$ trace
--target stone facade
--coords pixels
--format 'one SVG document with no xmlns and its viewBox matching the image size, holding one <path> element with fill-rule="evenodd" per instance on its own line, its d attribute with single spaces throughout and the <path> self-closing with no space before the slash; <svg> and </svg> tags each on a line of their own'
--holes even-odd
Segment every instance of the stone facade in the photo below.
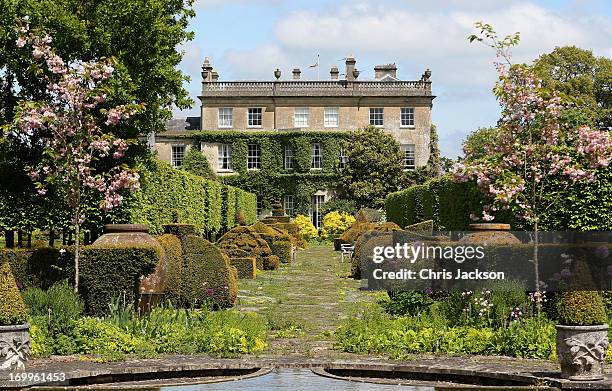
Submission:
<svg viewBox="0 0 612 391">
<path fill-rule="evenodd" d="M 318 81 L 301 80 L 299 69 L 293 70 L 292 80 L 281 80 L 279 70 L 274 75 L 278 77 L 276 81 L 219 81 L 217 73 L 207 59 L 204 63 L 202 75 L 201 120 L 203 130 L 278 131 L 289 130 L 317 131 L 334 130 L 355 130 L 371 124 L 370 108 L 382 109 L 383 114 L 382 125 L 378 125 L 394 136 L 401 145 L 414 145 L 416 168 L 425 165 L 429 158 L 429 149 L 432 102 L 434 98 L 431 91 L 430 71 L 426 71 L 418 81 L 401 81 L 396 78 L 397 66 L 393 64 L 375 66 L 375 81 L 359 81 L 359 72 L 355 70 L 355 59 L 349 56 L 346 60 L 345 80 L 338 79 L 338 70 L 334 66 L 330 71 L 330 80 Z M 249 109 L 261 109 L 261 124 L 249 125 Z M 337 110 L 337 120 L 325 123 L 325 110 Z M 413 110 L 413 121 L 402 121 L 401 114 L 402 109 Z M 230 111 L 231 124 L 220 122 L 220 110 Z M 297 110 L 307 110 L 307 124 L 299 123 Z M 210 150 L 209 146 L 203 146 L 203 150 Z"/>
<path fill-rule="evenodd" d="M 430 71 L 426 70 L 417 81 L 402 81 L 397 78 L 397 68 L 395 64 L 377 65 L 374 70 L 374 80 L 361 80 L 354 57 L 348 56 L 345 64 L 344 77 L 340 79 L 340 72 L 336 66 L 331 68 L 329 80 L 301 80 L 301 70 L 296 69 L 284 78 L 279 70 L 274 71 L 275 81 L 219 81 L 219 74 L 206 58 L 202 67 L 201 117 L 170 121 L 166 132 L 149 137 L 149 143 L 161 159 L 175 164 L 177 152 L 185 154 L 194 143 L 189 136 L 191 130 L 248 132 L 253 131 L 334 131 L 355 130 L 371 125 L 379 126 L 396 138 L 407 156 L 411 155 L 414 164 L 406 169 L 418 168 L 427 164 L 430 153 L 430 135 L 432 102 L 435 97 L 431 91 Z M 221 168 L 219 161 L 219 143 L 201 143 L 199 147 L 219 176 L 234 175 L 236 171 Z M 322 196 L 325 202 L 334 197 L 334 189 L 320 189 L 312 196 Z M 256 121 L 249 121 L 249 112 L 256 117 Z M 269 210 L 262 210 L 262 214 L 267 214 Z"/>
</svg>

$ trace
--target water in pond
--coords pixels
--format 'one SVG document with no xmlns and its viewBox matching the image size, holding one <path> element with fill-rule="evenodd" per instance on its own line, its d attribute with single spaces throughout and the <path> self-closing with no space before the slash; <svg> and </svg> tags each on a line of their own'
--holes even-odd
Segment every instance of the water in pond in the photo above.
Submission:
<svg viewBox="0 0 612 391">
<path fill-rule="evenodd" d="M 400 390 L 405 391 L 436 391 L 433 387 L 404 386 L 392 385 L 385 385 L 347 381 L 328 378 L 314 374 L 308 369 L 277 369 L 269 374 L 244 380 L 207 384 L 170 387 L 164 387 L 159 390 L 164 391 L 233 391 L 238 389 L 241 391 L 259 391 L 263 390 L 282 391 L 320 391 L 324 390 L 353 391 L 396 391 Z"/>
</svg>

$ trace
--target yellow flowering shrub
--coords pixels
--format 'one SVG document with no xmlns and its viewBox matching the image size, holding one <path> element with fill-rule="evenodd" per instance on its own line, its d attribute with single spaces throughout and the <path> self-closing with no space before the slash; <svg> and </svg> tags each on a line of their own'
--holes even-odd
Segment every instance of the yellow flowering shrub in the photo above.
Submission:
<svg viewBox="0 0 612 391">
<path fill-rule="evenodd" d="M 321 234 L 322 238 L 326 239 L 331 236 L 343 234 L 355 221 L 355 217 L 348 213 L 344 212 L 333 211 L 325 215 L 323 219 L 323 226 Z"/>
<path fill-rule="evenodd" d="M 295 217 L 294 222 L 298 227 L 300 233 L 305 240 L 310 240 L 315 238 L 318 236 L 318 232 L 316 228 L 312 223 L 310 217 L 300 214 Z"/>
</svg>

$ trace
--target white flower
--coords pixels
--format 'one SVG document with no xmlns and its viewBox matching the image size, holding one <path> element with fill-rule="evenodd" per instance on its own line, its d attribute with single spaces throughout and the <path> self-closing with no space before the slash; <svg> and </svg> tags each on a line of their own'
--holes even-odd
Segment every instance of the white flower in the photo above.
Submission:
<svg viewBox="0 0 612 391">
<path fill-rule="evenodd" d="M 62 248 L 62 249 L 59 250 L 59 253 L 63 255 L 64 254 L 66 253 L 66 250 Z"/>
</svg>

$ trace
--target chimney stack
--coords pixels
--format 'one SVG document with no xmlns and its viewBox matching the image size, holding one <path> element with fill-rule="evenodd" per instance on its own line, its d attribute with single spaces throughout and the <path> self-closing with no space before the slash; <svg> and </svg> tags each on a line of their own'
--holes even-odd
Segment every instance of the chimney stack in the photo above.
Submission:
<svg viewBox="0 0 612 391">
<path fill-rule="evenodd" d="M 339 77 L 339 71 L 337 67 L 337 66 L 333 65 L 330 71 L 330 76 L 332 80 L 337 80 Z"/>
<path fill-rule="evenodd" d="M 355 74 L 356 72 L 355 66 L 356 62 L 355 58 L 351 55 L 349 55 L 346 59 L 346 80 L 349 81 L 354 81 L 358 75 Z"/>
<path fill-rule="evenodd" d="M 301 70 L 298 68 L 294 68 L 292 72 L 293 76 L 293 80 L 300 80 Z"/>
<path fill-rule="evenodd" d="M 395 63 L 391 63 L 393 64 L 376 65 L 374 69 L 375 73 L 375 79 L 379 80 L 383 78 L 388 75 L 394 78 L 397 78 L 397 67 Z"/>
</svg>

